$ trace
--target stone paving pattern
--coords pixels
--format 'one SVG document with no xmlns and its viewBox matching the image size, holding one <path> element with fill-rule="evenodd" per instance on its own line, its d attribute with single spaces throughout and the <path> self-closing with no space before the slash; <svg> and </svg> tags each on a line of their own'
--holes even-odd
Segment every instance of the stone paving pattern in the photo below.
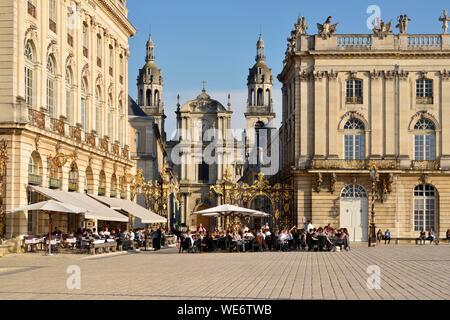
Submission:
<svg viewBox="0 0 450 320">
<path fill-rule="evenodd" d="M 189 254 L 179 255 L 174 248 L 158 252 L 146 252 L 94 257 L 64 254 L 47 257 L 40 254 L 13 255 L 0 258 L 0 299 L 90 299 L 136 300 L 144 299 L 350 299 L 450 299 L 450 245 L 403 246 L 355 247 L 349 252 L 326 253 L 304 252 L 288 252 Z M 81 290 L 66 289 L 67 269 L 71 264 L 81 267 Z M 374 264 L 381 268 L 381 290 L 370 290 L 367 286 L 367 267 Z"/>
</svg>

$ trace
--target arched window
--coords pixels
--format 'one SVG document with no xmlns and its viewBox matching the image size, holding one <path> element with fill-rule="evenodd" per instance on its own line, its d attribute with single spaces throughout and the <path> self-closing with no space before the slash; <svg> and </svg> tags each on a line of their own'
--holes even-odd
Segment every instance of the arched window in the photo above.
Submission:
<svg viewBox="0 0 450 320">
<path fill-rule="evenodd" d="M 152 93 L 150 89 L 147 89 L 146 94 L 146 106 L 152 106 Z"/>
<path fill-rule="evenodd" d="M 73 102 L 72 95 L 72 89 L 73 81 L 71 68 L 67 67 L 66 70 L 65 82 L 66 86 L 66 115 L 69 125 L 73 125 L 73 109 L 72 100 Z"/>
<path fill-rule="evenodd" d="M 255 123 L 255 139 L 257 155 L 257 165 L 259 166 L 262 162 L 262 155 L 264 151 L 264 149 L 267 149 L 267 136 L 268 132 L 263 122 L 259 121 Z"/>
<path fill-rule="evenodd" d="M 85 78 L 83 78 L 81 84 L 81 97 L 80 114 L 80 118 L 81 124 L 84 130 L 87 131 L 86 115 L 86 111 L 87 107 L 86 108 L 87 90 L 87 82 Z"/>
<path fill-rule="evenodd" d="M 435 230 L 436 226 L 436 192 L 435 188 L 431 185 L 425 184 L 427 185 L 419 185 L 415 187 L 414 192 L 414 231 L 420 232 L 423 231 L 428 231 L 431 229 Z"/>
<path fill-rule="evenodd" d="M 96 131 L 99 137 L 101 137 L 103 136 L 102 125 L 102 120 L 101 99 L 101 90 L 99 86 L 97 86 L 96 89 Z"/>
<path fill-rule="evenodd" d="M 113 174 L 111 178 L 110 196 L 111 197 L 113 198 L 117 197 L 117 179 L 115 174 Z"/>
<path fill-rule="evenodd" d="M 353 118 L 346 123 L 344 127 L 345 132 L 344 137 L 344 142 L 345 160 L 361 160 L 365 158 L 365 127 L 362 121 L 358 119 Z"/>
<path fill-rule="evenodd" d="M 433 80 L 425 78 L 421 78 L 421 79 L 416 80 L 416 102 L 419 104 L 432 104 L 433 102 Z"/>
<path fill-rule="evenodd" d="M 154 95 L 154 104 L 157 106 L 159 106 L 160 99 L 159 92 L 158 90 L 155 90 Z"/>
<path fill-rule="evenodd" d="M 265 104 L 266 106 L 270 106 L 271 98 L 271 93 L 269 89 L 267 89 L 266 92 Z"/>
<path fill-rule="evenodd" d="M 68 188 L 69 192 L 73 192 L 78 191 L 78 187 L 79 177 L 78 168 L 76 164 L 77 163 L 72 163 L 69 173 L 69 184 Z"/>
<path fill-rule="evenodd" d="M 365 190 L 362 186 L 358 185 L 348 185 L 342 190 L 341 194 L 341 198 L 345 198 L 349 199 L 354 198 L 367 198 L 367 194 Z"/>
<path fill-rule="evenodd" d="M 263 106 L 263 89 L 259 88 L 261 89 L 258 89 L 257 94 L 257 106 Z"/>
<path fill-rule="evenodd" d="M 346 82 L 346 102 L 348 103 L 352 103 L 359 104 L 363 103 L 363 84 L 362 80 L 356 79 L 348 79 Z"/>
<path fill-rule="evenodd" d="M 99 183 L 98 194 L 100 196 L 104 196 L 106 193 L 106 176 L 104 171 L 102 170 L 100 173 L 99 179 Z"/>
<path fill-rule="evenodd" d="M 251 89 L 249 92 L 249 105 L 252 106 L 253 106 L 255 101 L 254 102 L 254 97 L 255 93 L 254 89 Z"/>
<path fill-rule="evenodd" d="M 34 151 L 31 155 L 29 160 L 28 169 L 28 183 L 31 185 L 41 185 L 42 183 L 42 161 L 40 156 L 38 152 Z"/>
<path fill-rule="evenodd" d="M 436 145 L 435 140 L 435 124 L 430 120 L 425 118 L 417 121 L 417 122 L 414 128 L 414 137 L 415 155 L 414 159 L 418 161 L 431 160 L 435 160 L 435 149 Z"/>
<path fill-rule="evenodd" d="M 144 98 L 143 91 L 141 88 L 139 91 L 139 105 L 144 106 L 145 104 Z"/>
<path fill-rule="evenodd" d="M 25 63 L 25 99 L 26 103 L 30 106 L 32 106 L 34 101 L 33 100 L 34 77 L 34 52 L 33 47 L 30 41 L 27 41 L 24 49 Z"/>
<path fill-rule="evenodd" d="M 108 135 L 111 140 L 114 140 L 114 114 L 115 112 L 113 104 L 113 99 L 112 94 L 110 94 L 108 100 L 109 109 L 108 114 Z"/>
<path fill-rule="evenodd" d="M 85 184 L 85 193 L 92 194 L 94 193 L 94 179 L 93 172 L 90 166 L 86 169 Z"/>
</svg>

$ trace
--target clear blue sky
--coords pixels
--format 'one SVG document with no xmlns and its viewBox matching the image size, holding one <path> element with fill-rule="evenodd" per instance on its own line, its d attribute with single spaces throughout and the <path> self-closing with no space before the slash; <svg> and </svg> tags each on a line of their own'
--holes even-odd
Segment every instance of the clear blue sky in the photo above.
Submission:
<svg viewBox="0 0 450 320">
<path fill-rule="evenodd" d="M 397 15 L 407 13 L 411 20 L 408 33 L 441 33 L 441 25 L 438 19 L 446 5 L 450 11 L 450 2 L 439 0 L 416 1 L 408 0 L 339 0 L 304 1 L 296 0 L 164 0 L 128 0 L 129 18 L 139 32 L 130 40 L 131 54 L 129 69 L 130 75 L 130 95 L 136 98 L 136 79 L 139 69 L 144 64 L 145 46 L 151 25 L 152 38 L 155 42 L 157 64 L 162 70 L 164 78 L 165 109 L 167 116 L 167 132 L 174 128 L 174 115 L 177 93 L 180 93 L 182 102 L 192 99 L 201 91 L 202 80 L 207 81 L 207 90 L 213 97 L 226 104 L 226 93 L 231 92 L 234 113 L 233 127 L 240 128 L 244 123 L 244 114 L 246 99 L 246 81 L 249 68 L 253 65 L 256 52 L 255 46 L 261 26 L 266 46 L 267 63 L 273 69 L 277 124 L 281 122 L 280 85 L 276 77 L 281 70 L 288 37 L 298 15 L 305 15 L 309 25 L 308 34 L 317 33 L 316 22 L 322 23 L 328 15 L 333 16 L 333 21 L 339 22 L 338 33 L 370 33 L 365 23 L 371 14 L 366 12 L 369 5 L 380 6 L 382 19 L 386 21 L 392 20 L 395 27 Z"/>
</svg>

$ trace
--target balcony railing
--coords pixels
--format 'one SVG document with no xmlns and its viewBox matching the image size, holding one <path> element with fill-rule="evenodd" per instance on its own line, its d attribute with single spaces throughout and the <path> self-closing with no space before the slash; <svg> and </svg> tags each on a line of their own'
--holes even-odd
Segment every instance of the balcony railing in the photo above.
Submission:
<svg viewBox="0 0 450 320">
<path fill-rule="evenodd" d="M 42 185 L 43 178 L 42 177 L 42 176 L 35 174 L 29 173 L 28 176 L 28 184 L 33 185 L 39 186 Z"/>
<path fill-rule="evenodd" d="M 426 97 L 421 96 L 417 96 L 416 99 L 416 104 L 433 104 L 433 97 L 431 96 L 424 96 Z"/>
<path fill-rule="evenodd" d="M 363 97 L 361 96 L 355 96 L 351 97 L 346 97 L 346 103 L 349 104 L 362 104 L 363 102 Z"/>
<path fill-rule="evenodd" d="M 369 35 L 338 35 L 336 38 L 336 43 L 338 48 L 368 48 L 372 45 L 371 36 Z"/>
<path fill-rule="evenodd" d="M 28 14 L 34 17 L 35 19 L 36 17 L 36 6 L 29 1 L 28 2 Z"/>
<path fill-rule="evenodd" d="M 430 49 L 439 49 L 441 48 L 442 40 L 440 35 L 409 35 L 407 39 L 407 44 L 408 48 L 413 48 L 417 49 L 421 48 Z"/>
<path fill-rule="evenodd" d="M 82 131 L 80 127 L 75 127 L 71 126 L 70 128 L 70 132 L 71 138 L 77 141 L 77 142 L 81 142 L 82 138 L 81 134 L 82 132 Z"/>
<path fill-rule="evenodd" d="M 45 129 L 45 113 L 31 108 L 29 108 L 29 120 L 30 124 L 39 128 L 40 129 Z"/>
<path fill-rule="evenodd" d="M 53 118 L 52 121 L 52 130 L 59 134 L 59 135 L 64 136 L 65 134 L 65 124 L 63 120 Z"/>
<path fill-rule="evenodd" d="M 373 160 L 369 159 L 363 160 L 354 160 L 332 159 L 317 159 L 311 161 L 309 168 L 315 170 L 369 170 L 374 162 L 378 170 L 396 170 L 400 168 L 400 164 L 398 160 Z"/>
<path fill-rule="evenodd" d="M 438 160 L 432 160 L 426 161 L 428 160 L 418 161 L 420 160 L 415 160 L 411 162 L 411 170 L 426 171 L 436 171 L 441 169 L 440 166 L 440 161 Z"/>
<path fill-rule="evenodd" d="M 130 152 L 129 147 L 130 146 L 126 145 L 122 148 L 122 154 L 123 158 L 127 159 L 128 161 L 130 158 Z"/>
<path fill-rule="evenodd" d="M 106 152 L 109 152 L 109 142 L 107 138 L 100 138 L 99 140 L 99 144 L 101 149 Z"/>
<path fill-rule="evenodd" d="M 62 186 L 62 181 L 60 179 L 56 178 L 50 178 L 49 181 L 49 187 L 53 189 L 60 189 Z"/>
<path fill-rule="evenodd" d="M 112 143 L 112 151 L 114 155 L 119 157 L 120 155 L 120 145 L 118 143 L 114 143 L 113 145 Z"/>
<path fill-rule="evenodd" d="M 55 22 L 51 19 L 49 19 L 49 29 L 55 33 L 57 32 L 57 27 L 56 22 Z"/>
<path fill-rule="evenodd" d="M 256 114 L 268 114 L 272 112 L 270 106 L 248 106 L 247 111 L 247 113 Z"/>
<path fill-rule="evenodd" d="M 96 137 L 94 133 L 87 133 L 86 136 L 86 142 L 89 146 L 94 147 L 96 147 Z"/>
</svg>

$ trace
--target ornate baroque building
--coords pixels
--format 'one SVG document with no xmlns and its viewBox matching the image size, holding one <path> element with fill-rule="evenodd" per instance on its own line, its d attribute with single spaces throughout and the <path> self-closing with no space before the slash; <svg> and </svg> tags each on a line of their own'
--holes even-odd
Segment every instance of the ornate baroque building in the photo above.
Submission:
<svg viewBox="0 0 450 320">
<path fill-rule="evenodd" d="M 450 36 L 446 34 L 407 34 L 407 21 L 400 24 L 400 34 L 393 34 L 389 24 L 382 24 L 369 35 L 336 34 L 336 25 L 331 25 L 331 18 L 323 25 L 319 25 L 318 35 L 307 35 L 305 19 L 300 19 L 292 33 L 282 71 L 278 78 L 283 84 L 283 111 L 281 135 L 284 142 L 281 146 L 282 168 L 280 179 L 293 184 L 295 189 L 295 219 L 300 223 L 311 219 L 316 226 L 330 224 L 348 228 L 354 240 L 363 241 L 368 239 L 368 227 L 373 218 L 378 230 L 390 229 L 394 237 L 417 237 L 419 231 L 433 229 L 443 237 L 450 224 L 450 215 L 446 207 L 450 194 L 450 127 L 446 121 L 450 116 L 449 100 L 450 96 Z"/>
<path fill-rule="evenodd" d="M 161 172 L 168 168 L 179 184 L 177 204 L 178 210 L 172 210 L 172 220 L 194 226 L 200 223 L 208 226 L 214 221 L 192 215 L 196 211 L 215 205 L 215 197 L 210 197 L 210 186 L 223 183 L 226 178 L 236 182 L 242 177 L 246 161 L 252 161 L 246 155 L 250 155 L 258 146 L 260 133 L 270 126 L 274 118 L 272 96 L 272 73 L 265 61 L 263 38 L 259 37 L 257 44 L 256 64 L 249 70 L 247 111 L 245 115 L 247 122 L 246 134 L 243 139 L 234 136 L 230 133 L 232 110 L 230 96 L 226 106 L 211 97 L 204 87 L 201 93 L 194 99 L 181 104 L 179 100 L 176 108 L 177 124 L 177 134 L 174 140 L 167 141 L 164 129 L 165 125 L 165 113 L 163 101 L 163 83 L 162 72 L 155 64 L 154 44 L 150 37 L 147 43 L 146 64 L 139 71 L 137 82 L 138 95 L 137 102 L 130 98 L 129 109 L 129 120 L 137 147 L 135 155 L 138 167 L 143 170 L 145 179 L 161 181 Z M 137 200 L 144 205 L 145 200 L 141 197 Z"/>
<path fill-rule="evenodd" d="M 29 191 L 28 185 L 36 185 L 48 188 L 126 198 L 130 195 L 126 175 L 135 166 L 130 159 L 127 142 L 128 92 L 128 40 L 136 31 L 128 20 L 125 0 L 29 0 L 25 1 L 1 0 L 2 23 L 0 39 L 4 47 L 0 52 L 0 76 L 2 83 L 0 94 L 0 136 L 7 144 L 7 157 L 6 191 L 2 200 L 7 209 L 24 205 L 38 197 L 34 192 Z M 47 216 L 30 213 L 26 214 L 6 215 L 6 237 L 30 233 L 43 233 L 47 224 Z M 53 222 L 55 227 L 65 230 L 77 223 L 64 216 Z"/>
</svg>

